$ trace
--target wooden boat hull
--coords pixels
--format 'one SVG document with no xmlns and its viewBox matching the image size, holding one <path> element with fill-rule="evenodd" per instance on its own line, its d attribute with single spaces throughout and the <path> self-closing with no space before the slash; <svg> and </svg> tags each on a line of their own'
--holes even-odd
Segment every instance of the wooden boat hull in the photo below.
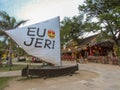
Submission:
<svg viewBox="0 0 120 90">
<path fill-rule="evenodd" d="M 53 77 L 67 75 L 71 75 L 76 71 L 78 70 L 78 65 L 73 65 L 75 66 L 70 66 L 62 67 L 64 66 L 60 67 L 56 67 L 50 66 L 52 67 L 37 68 L 30 68 L 28 65 L 26 68 L 22 69 L 22 76 L 33 77 L 34 76 L 47 78 L 48 77 Z"/>
</svg>

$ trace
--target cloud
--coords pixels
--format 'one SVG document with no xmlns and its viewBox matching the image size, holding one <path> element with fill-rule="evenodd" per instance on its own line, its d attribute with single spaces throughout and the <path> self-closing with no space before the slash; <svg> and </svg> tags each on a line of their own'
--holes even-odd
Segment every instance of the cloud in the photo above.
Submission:
<svg viewBox="0 0 120 90">
<path fill-rule="evenodd" d="M 37 22 L 45 20 L 58 16 L 60 16 L 62 20 L 65 16 L 72 17 L 73 15 L 77 15 L 79 13 L 78 10 L 78 5 L 81 4 L 82 1 L 80 0 L 48 0 L 50 1 L 46 0 L 36 0 L 38 1 L 26 3 L 23 7 L 19 8 L 21 9 L 17 12 L 17 16 L 21 19 L 26 19 L 30 20 L 29 22 L 31 25 L 34 21 L 34 23 Z"/>
</svg>

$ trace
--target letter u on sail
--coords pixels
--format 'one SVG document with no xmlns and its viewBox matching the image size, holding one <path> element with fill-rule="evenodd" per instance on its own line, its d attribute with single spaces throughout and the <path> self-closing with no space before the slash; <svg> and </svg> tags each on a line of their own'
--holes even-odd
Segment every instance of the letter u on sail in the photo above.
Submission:
<svg viewBox="0 0 120 90">
<path fill-rule="evenodd" d="M 39 23 L 28 26 L 15 29 L 10 30 L 6 30 L 6 33 L 19 45 L 29 54 L 36 57 L 40 58 L 45 61 L 53 64 L 57 66 L 59 66 L 61 64 L 60 51 L 60 32 L 59 27 L 60 29 L 59 25 L 60 27 L 59 19 L 60 21 L 59 17 L 54 17 L 56 18 L 53 18 L 49 20 Z"/>
</svg>

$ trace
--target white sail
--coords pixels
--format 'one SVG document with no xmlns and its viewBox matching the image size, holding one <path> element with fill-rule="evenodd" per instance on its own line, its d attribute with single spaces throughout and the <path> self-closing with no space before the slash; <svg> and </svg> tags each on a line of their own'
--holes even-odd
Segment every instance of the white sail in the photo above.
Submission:
<svg viewBox="0 0 120 90">
<path fill-rule="evenodd" d="M 16 41 L 18 45 L 19 45 L 29 54 L 36 57 L 40 58 L 45 61 L 59 66 L 61 64 L 60 51 L 60 32 L 59 27 L 60 29 L 59 21 L 59 17 L 58 17 L 51 19 L 43 22 L 28 26 L 20 28 L 10 30 L 6 30 L 6 32 L 12 39 Z"/>
</svg>

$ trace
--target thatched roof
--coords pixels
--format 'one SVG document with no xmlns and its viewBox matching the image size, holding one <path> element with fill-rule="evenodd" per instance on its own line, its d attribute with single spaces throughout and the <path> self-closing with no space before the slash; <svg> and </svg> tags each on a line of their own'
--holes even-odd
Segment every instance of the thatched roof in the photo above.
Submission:
<svg viewBox="0 0 120 90">
<path fill-rule="evenodd" d="M 69 47 L 64 50 L 61 51 L 64 52 L 70 52 L 79 51 L 84 49 L 88 46 L 91 47 L 97 45 L 101 46 L 102 47 L 109 47 L 109 48 L 113 47 L 114 41 L 109 39 L 100 40 L 98 43 L 97 38 L 99 35 L 100 34 L 95 34 L 97 35 L 90 36 L 84 39 L 81 39 L 78 44 L 78 48 L 75 48 L 75 46 Z M 68 50 L 70 47 L 71 50 L 70 51 Z"/>
<path fill-rule="evenodd" d="M 112 47 L 114 43 L 114 41 L 109 39 L 100 40 L 98 43 L 97 38 L 99 35 L 100 34 L 96 34 L 96 35 L 91 36 L 84 39 L 80 40 L 79 45 L 79 49 L 80 49 L 86 48 L 86 46 L 91 46 L 89 47 L 97 45 L 104 47 Z"/>
<path fill-rule="evenodd" d="M 90 36 L 86 38 L 80 40 L 78 44 L 79 45 L 86 45 L 90 43 L 91 43 L 91 41 L 95 40 L 97 38 L 98 34 L 96 35 Z"/>
</svg>

